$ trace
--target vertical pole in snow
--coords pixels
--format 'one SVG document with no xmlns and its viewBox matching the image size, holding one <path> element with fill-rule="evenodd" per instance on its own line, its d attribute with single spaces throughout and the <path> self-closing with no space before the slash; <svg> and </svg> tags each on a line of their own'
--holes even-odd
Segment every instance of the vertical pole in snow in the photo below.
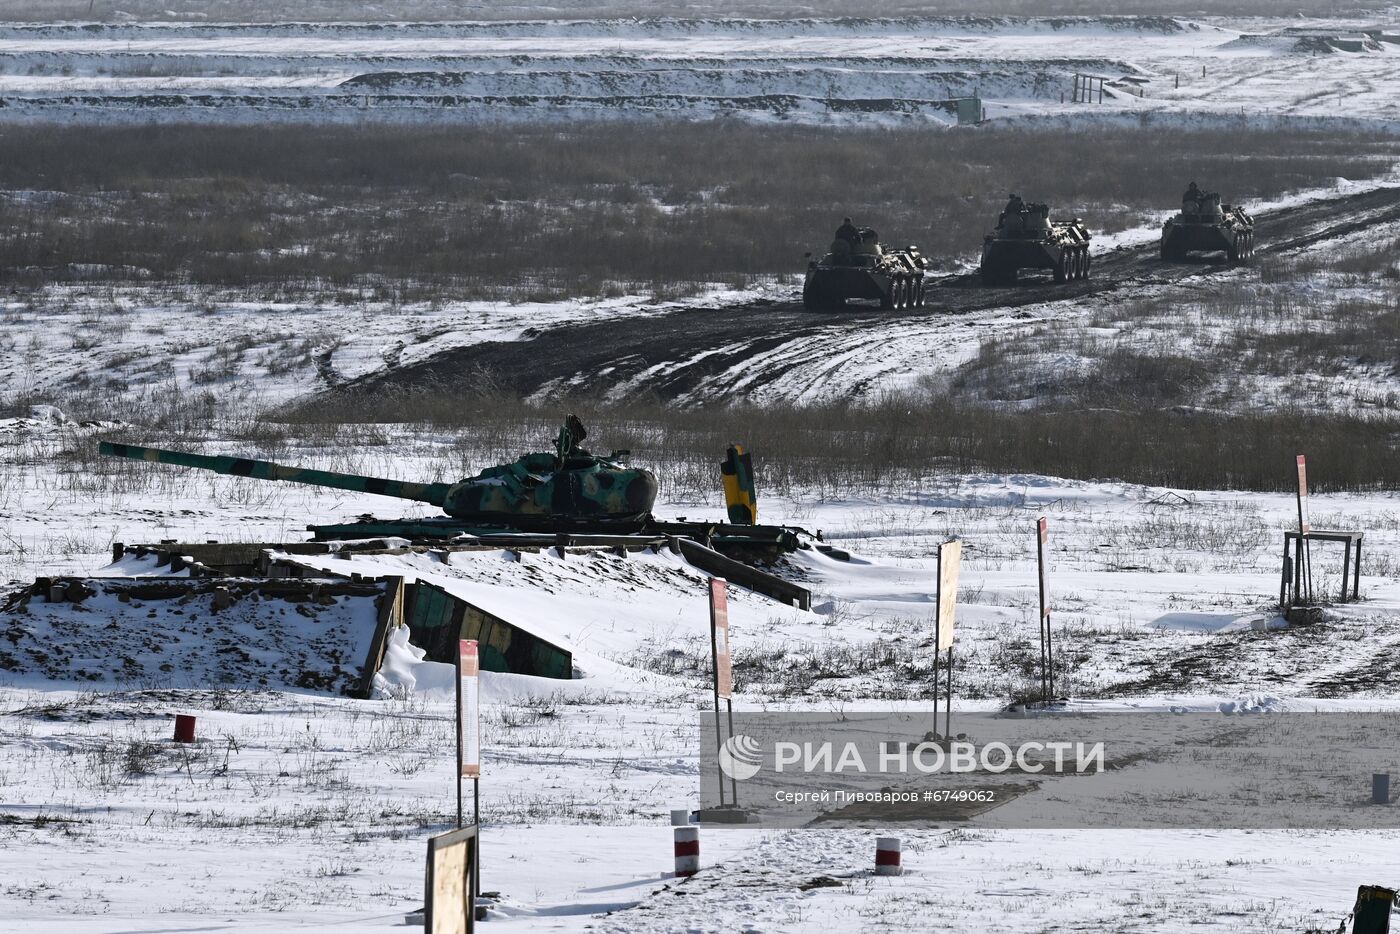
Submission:
<svg viewBox="0 0 1400 934">
<path fill-rule="evenodd" d="M 717 756 L 721 754 L 723 749 L 723 738 L 722 723 L 718 689 L 718 678 L 717 673 L 713 679 L 714 704 L 716 739 L 716 748 Z M 718 776 L 719 804 L 721 808 L 725 806 L 725 795 L 723 773 L 719 771 Z M 714 640 L 714 633 L 712 627 L 712 645 Z"/>
<path fill-rule="evenodd" d="M 938 598 L 935 602 L 935 637 L 933 659 L 933 708 L 934 714 L 933 727 L 936 734 L 937 730 L 940 676 L 939 662 L 941 639 L 941 592 Z M 942 557 L 940 545 L 936 561 L 936 578 L 941 589 L 942 569 Z"/>
<path fill-rule="evenodd" d="M 947 650 L 945 661 L 947 671 L 945 709 L 945 737 L 951 736 L 951 710 L 953 667 L 953 647 L 958 581 L 961 559 L 962 543 L 955 538 L 940 544 L 938 551 L 938 597 L 936 615 L 936 639 L 934 655 L 936 660 L 940 651 Z M 937 700 L 935 694 L 934 721 L 937 728 Z"/>
<path fill-rule="evenodd" d="M 951 721 L 951 699 L 953 691 L 953 650 L 951 646 L 947 650 L 947 679 L 945 725 L 945 737 L 952 738 Z"/>
<path fill-rule="evenodd" d="M 457 656 L 457 744 L 458 754 L 456 774 L 457 796 L 457 828 L 461 828 L 463 821 L 462 777 L 473 780 L 473 802 L 474 826 L 478 827 L 476 846 L 476 857 L 473 861 L 471 883 L 474 894 L 480 895 L 479 783 L 480 773 L 479 678 L 480 667 L 478 642 L 474 640 L 459 640 Z"/>
<path fill-rule="evenodd" d="M 1037 523 L 1037 550 L 1039 597 L 1039 612 L 1038 616 L 1042 663 L 1041 677 L 1043 702 L 1049 703 L 1053 694 L 1051 667 L 1052 660 L 1049 653 L 1049 610 L 1047 598 L 1046 574 L 1044 548 L 1048 538 L 1048 520 L 1042 516 Z"/>
<path fill-rule="evenodd" d="M 1305 454 L 1296 456 L 1298 487 L 1297 497 L 1299 528 L 1299 557 L 1302 571 L 1305 576 L 1302 580 L 1295 580 L 1294 591 L 1295 603 L 1302 585 L 1306 595 L 1307 602 L 1311 602 L 1313 596 L 1312 589 L 1309 533 L 1311 529 Z"/>
<path fill-rule="evenodd" d="M 472 868 L 472 881 L 474 896 L 479 898 L 481 894 L 480 878 L 481 844 L 479 829 L 479 777 L 473 777 L 473 823 L 478 829 L 478 834 L 475 843 L 475 857 Z"/>
<path fill-rule="evenodd" d="M 725 698 L 726 703 L 728 723 L 728 735 L 733 738 L 734 732 L 732 702 L 732 698 Z M 731 804 L 737 806 L 737 780 L 731 776 Z"/>
<path fill-rule="evenodd" d="M 730 704 L 729 711 L 730 734 L 732 738 L 732 669 L 728 635 L 727 582 L 721 578 L 709 578 L 709 603 L 711 623 L 712 651 L 712 678 L 716 731 L 717 757 L 723 750 L 723 734 L 720 702 L 721 696 Z M 718 775 L 720 806 L 725 806 L 724 777 L 721 771 Z M 737 804 L 737 793 L 730 803 Z M 737 783 L 733 782 L 734 787 L 737 792 Z"/>
<path fill-rule="evenodd" d="M 457 668 L 456 689 L 456 733 L 457 767 L 455 771 L 456 795 L 456 829 L 461 829 L 463 825 L 462 766 L 464 761 L 463 757 L 462 686 L 461 654 L 459 651 Z"/>
</svg>

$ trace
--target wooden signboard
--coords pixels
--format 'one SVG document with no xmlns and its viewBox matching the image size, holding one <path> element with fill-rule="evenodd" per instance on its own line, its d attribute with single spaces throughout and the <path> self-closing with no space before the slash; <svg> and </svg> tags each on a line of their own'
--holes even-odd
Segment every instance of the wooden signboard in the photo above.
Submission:
<svg viewBox="0 0 1400 934">
<path fill-rule="evenodd" d="M 941 545 L 939 551 L 938 629 L 938 650 L 952 649 L 954 640 L 954 628 L 962 545 L 961 541 L 950 541 Z"/>
<path fill-rule="evenodd" d="M 729 626 L 727 606 L 727 582 L 720 578 L 710 578 L 710 606 L 714 652 L 716 697 L 727 699 L 731 698 L 733 690 L 732 667 L 729 640 Z"/>
<path fill-rule="evenodd" d="M 473 640 L 459 640 L 457 673 L 458 689 L 458 730 L 459 776 L 478 779 L 481 773 L 479 678 L 480 671 L 478 642 Z"/>
</svg>

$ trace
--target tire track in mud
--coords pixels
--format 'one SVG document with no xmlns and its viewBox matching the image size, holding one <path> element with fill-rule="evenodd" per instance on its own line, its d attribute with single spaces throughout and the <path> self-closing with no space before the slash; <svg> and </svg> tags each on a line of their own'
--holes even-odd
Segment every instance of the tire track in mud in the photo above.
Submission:
<svg viewBox="0 0 1400 934">
<path fill-rule="evenodd" d="M 843 376 L 842 371 L 863 356 L 877 362 L 901 334 L 928 343 L 939 329 L 961 330 L 963 340 L 991 329 L 1022 326 L 1037 317 L 1030 306 L 1056 304 L 1068 315 L 1075 301 L 1148 286 L 1184 286 L 1232 267 L 1206 263 L 1167 264 L 1158 259 L 1156 240 L 1096 255 L 1090 279 L 1055 285 L 1047 276 L 1010 287 L 984 288 L 976 275 L 951 275 L 934 280 L 929 308 L 891 312 L 858 305 L 839 312 L 807 312 L 795 291 L 791 302 L 765 299 L 723 307 L 684 307 L 631 323 L 606 318 L 591 322 L 574 322 L 543 329 L 530 340 L 479 343 L 449 350 L 407 366 L 374 372 L 341 387 L 355 392 L 430 389 L 459 390 L 486 379 L 497 389 L 524 397 L 543 395 L 589 395 L 622 400 L 649 396 L 686 402 L 720 399 L 782 387 L 784 395 L 856 396 L 878 384 L 889 372 Z M 1356 234 L 1379 224 L 1400 220 L 1400 188 L 1379 188 L 1259 213 L 1256 255 L 1273 255 Z"/>
</svg>

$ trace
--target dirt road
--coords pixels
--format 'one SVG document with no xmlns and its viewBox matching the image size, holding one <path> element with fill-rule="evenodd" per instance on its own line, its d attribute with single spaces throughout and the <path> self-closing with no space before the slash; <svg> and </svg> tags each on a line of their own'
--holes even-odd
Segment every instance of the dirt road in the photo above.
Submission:
<svg viewBox="0 0 1400 934">
<path fill-rule="evenodd" d="M 743 395 L 760 399 L 765 391 L 786 397 L 815 398 L 866 393 L 893 374 L 914 372 L 953 343 L 979 340 L 992 328 L 1024 325 L 1026 319 L 1072 312 L 1075 301 L 1146 286 L 1185 286 L 1229 267 L 1206 263 L 1163 263 L 1154 242 L 1096 254 L 1090 279 L 1056 285 L 1047 277 L 1029 277 L 1014 287 L 987 288 L 972 274 L 938 278 L 925 309 L 892 311 L 854 305 L 841 312 L 815 313 L 803 310 L 796 289 L 790 302 L 758 301 L 725 307 L 683 308 L 620 326 L 616 320 L 567 324 L 543 330 L 530 340 L 482 343 L 452 350 L 402 368 L 377 372 L 348 385 L 355 391 L 433 386 L 460 387 L 465 380 L 489 379 L 499 388 L 525 397 L 544 394 L 607 396 L 619 400 L 646 395 L 689 402 Z M 1257 215 L 1257 259 L 1355 233 L 1381 223 L 1400 220 L 1400 189 L 1381 188 Z"/>
</svg>

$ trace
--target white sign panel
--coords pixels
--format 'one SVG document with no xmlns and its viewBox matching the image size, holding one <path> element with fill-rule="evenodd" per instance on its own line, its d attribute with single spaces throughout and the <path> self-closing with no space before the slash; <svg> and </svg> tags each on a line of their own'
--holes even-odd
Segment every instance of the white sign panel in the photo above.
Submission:
<svg viewBox="0 0 1400 934">
<path fill-rule="evenodd" d="M 954 637 L 954 628 L 962 544 L 959 540 L 941 544 L 939 551 L 939 567 L 940 573 L 938 602 L 938 650 L 944 650 L 952 648 Z"/>
<path fill-rule="evenodd" d="M 459 773 L 462 777 L 479 778 L 481 773 L 479 678 L 479 665 L 478 642 L 474 640 L 459 640 L 458 667 L 458 721 L 460 760 Z"/>
<path fill-rule="evenodd" d="M 724 579 L 710 578 L 710 600 L 712 625 L 714 632 L 715 657 L 714 662 L 718 697 L 727 699 L 732 697 L 732 668 L 729 641 L 729 630 L 727 606 L 727 584 Z"/>
<path fill-rule="evenodd" d="M 1311 531 L 1305 455 L 1297 455 L 1298 489 L 1300 532 L 1305 534 Z"/>
</svg>

